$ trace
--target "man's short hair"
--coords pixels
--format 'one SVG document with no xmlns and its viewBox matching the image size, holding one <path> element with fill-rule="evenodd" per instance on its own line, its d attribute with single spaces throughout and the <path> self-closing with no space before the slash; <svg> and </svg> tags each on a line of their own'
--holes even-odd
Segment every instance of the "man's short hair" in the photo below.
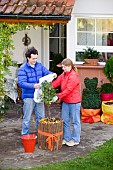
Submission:
<svg viewBox="0 0 113 170">
<path fill-rule="evenodd" d="M 26 58 L 31 58 L 31 54 L 37 54 L 38 56 L 38 52 L 34 47 L 30 47 L 32 48 L 29 48 L 25 54 Z"/>
</svg>

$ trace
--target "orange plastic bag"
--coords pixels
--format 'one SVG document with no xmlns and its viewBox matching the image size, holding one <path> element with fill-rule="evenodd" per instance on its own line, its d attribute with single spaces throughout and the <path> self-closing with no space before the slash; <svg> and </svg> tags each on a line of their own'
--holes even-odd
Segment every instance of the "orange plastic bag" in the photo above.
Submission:
<svg viewBox="0 0 113 170">
<path fill-rule="evenodd" d="M 82 113 L 81 118 L 82 122 L 90 123 L 91 124 L 95 122 L 99 122 L 100 120 L 100 110 L 102 109 L 85 109 L 81 108 L 81 115 Z"/>
</svg>

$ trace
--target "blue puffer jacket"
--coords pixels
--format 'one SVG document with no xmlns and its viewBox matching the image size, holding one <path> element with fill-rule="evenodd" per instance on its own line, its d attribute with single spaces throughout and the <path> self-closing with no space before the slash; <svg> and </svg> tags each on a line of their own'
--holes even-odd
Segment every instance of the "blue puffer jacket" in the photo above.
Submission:
<svg viewBox="0 0 113 170">
<path fill-rule="evenodd" d="M 37 62 L 36 63 L 34 68 L 30 66 L 28 62 L 27 62 L 22 65 L 21 66 L 18 70 L 18 81 L 20 88 L 21 86 L 22 92 L 22 99 L 27 98 L 34 98 L 34 93 L 35 89 L 34 88 L 34 84 L 39 83 L 39 78 L 40 78 L 49 74 L 52 74 L 52 72 L 45 68 L 41 63 Z"/>
</svg>

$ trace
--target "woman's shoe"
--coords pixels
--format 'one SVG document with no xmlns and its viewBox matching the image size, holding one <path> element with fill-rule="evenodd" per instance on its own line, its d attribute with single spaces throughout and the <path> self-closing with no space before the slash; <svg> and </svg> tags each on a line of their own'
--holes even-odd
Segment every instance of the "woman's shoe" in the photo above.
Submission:
<svg viewBox="0 0 113 170">
<path fill-rule="evenodd" d="M 79 142 L 74 142 L 73 140 L 69 140 L 71 141 L 64 143 L 68 146 L 72 146 L 79 145 Z"/>
</svg>

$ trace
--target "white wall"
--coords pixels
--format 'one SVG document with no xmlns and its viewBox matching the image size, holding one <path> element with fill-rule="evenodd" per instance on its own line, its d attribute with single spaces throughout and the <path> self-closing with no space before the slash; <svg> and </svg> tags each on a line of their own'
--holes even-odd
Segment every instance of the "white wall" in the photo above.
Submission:
<svg viewBox="0 0 113 170">
<path fill-rule="evenodd" d="M 77 30 L 77 26 L 75 22 L 75 18 L 80 17 L 100 17 L 113 18 L 113 0 L 76 0 L 75 3 L 72 13 L 71 18 L 72 19 L 68 22 L 67 27 L 67 57 L 73 60 L 74 62 L 75 60 L 75 47 L 76 49 L 75 45 L 77 40 L 76 41 L 76 37 L 75 34 Z"/>
<path fill-rule="evenodd" d="M 24 37 L 26 32 L 28 33 L 28 38 L 29 36 L 31 40 L 31 44 L 28 47 L 32 47 L 33 46 L 37 49 L 39 54 L 38 59 L 39 62 L 42 62 L 42 55 L 41 51 L 42 53 L 41 47 L 42 49 L 41 38 L 41 29 L 39 26 L 38 30 L 36 30 L 31 27 L 31 29 L 26 31 L 19 31 L 18 30 L 17 34 L 14 35 L 12 39 L 13 39 L 14 43 L 14 46 L 15 48 L 13 52 L 12 51 L 13 55 L 12 59 L 15 61 L 17 61 L 18 64 L 23 63 L 26 59 L 24 55 L 27 48 L 26 45 L 25 47 L 22 41 L 23 36 Z"/>
<path fill-rule="evenodd" d="M 97 14 L 106 15 L 113 15 L 113 0 L 76 0 L 75 3 L 75 5 L 73 9 L 73 13 L 77 15 L 78 14 L 86 14 L 84 15 L 89 14 L 94 14 L 99 15 Z"/>
</svg>

